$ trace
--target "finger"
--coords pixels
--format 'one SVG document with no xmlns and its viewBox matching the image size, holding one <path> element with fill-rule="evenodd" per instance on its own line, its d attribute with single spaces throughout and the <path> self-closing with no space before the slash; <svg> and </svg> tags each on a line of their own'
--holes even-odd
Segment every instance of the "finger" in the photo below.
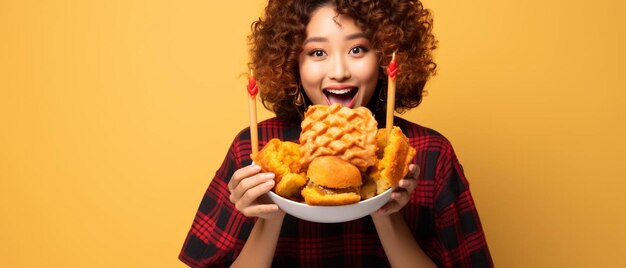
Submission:
<svg viewBox="0 0 626 268">
<path fill-rule="evenodd" d="M 250 177 L 260 172 L 261 171 L 261 167 L 253 164 L 239 169 L 235 171 L 230 180 L 228 184 L 228 187 L 230 191 L 231 191 L 237 187 L 239 183 L 242 179 Z"/>
<path fill-rule="evenodd" d="M 231 191 L 231 202 L 236 203 L 248 190 L 261 184 L 265 183 L 269 181 L 273 181 L 274 175 L 273 173 L 260 173 L 241 180 L 238 184 L 236 188 Z"/>
<path fill-rule="evenodd" d="M 273 214 L 281 212 L 280 208 L 275 204 L 261 204 L 259 205 L 249 206 L 242 211 L 243 214 L 248 217 L 253 217 L 268 218 L 272 216 L 273 216 Z"/>
<path fill-rule="evenodd" d="M 391 196 L 391 200 L 393 200 L 400 205 L 400 207 L 404 206 L 409 201 L 410 195 L 408 192 L 404 191 L 399 191 L 401 192 L 393 192 Z"/>
<path fill-rule="evenodd" d="M 412 193 L 415 189 L 417 185 L 417 181 L 413 179 L 401 179 L 398 184 L 399 187 L 405 189 L 408 193 Z"/>
<path fill-rule="evenodd" d="M 387 215 L 399 211 L 399 210 L 401 207 L 397 202 L 393 201 L 391 202 L 389 202 L 375 212 L 376 214 Z"/>
<path fill-rule="evenodd" d="M 242 209 L 247 207 L 251 204 L 258 198 L 262 195 L 270 191 L 273 187 L 275 183 L 273 179 L 270 178 L 270 179 L 264 182 L 253 187 L 249 188 L 242 194 L 240 199 L 236 203 L 237 208 L 241 210 Z M 266 174 L 271 174 L 273 178 L 273 173 L 263 173 Z"/>
<path fill-rule="evenodd" d="M 420 172 L 420 167 L 414 164 L 410 164 L 409 167 L 409 171 L 406 177 L 407 178 L 413 179 L 417 179 L 418 176 Z"/>
<path fill-rule="evenodd" d="M 400 191 L 402 192 L 393 192 L 391 196 L 391 200 L 382 207 L 375 212 L 375 213 L 383 215 L 387 215 L 398 211 L 405 205 L 408 200 L 405 196 L 408 196 L 406 192 L 404 191 Z"/>
</svg>

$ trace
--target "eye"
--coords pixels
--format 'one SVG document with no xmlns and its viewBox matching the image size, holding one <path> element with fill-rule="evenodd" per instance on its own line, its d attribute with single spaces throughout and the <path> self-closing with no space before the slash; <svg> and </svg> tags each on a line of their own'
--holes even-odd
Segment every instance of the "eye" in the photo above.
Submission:
<svg viewBox="0 0 626 268">
<path fill-rule="evenodd" d="M 370 50 L 367 47 L 363 46 L 357 46 L 350 49 L 350 54 L 352 54 L 356 56 L 361 56 L 366 53 L 366 52 Z"/>
<path fill-rule="evenodd" d="M 318 57 L 322 57 L 326 55 L 326 54 L 323 50 L 317 49 L 315 50 L 314 50 L 310 52 L 309 51 L 309 56 Z"/>
<path fill-rule="evenodd" d="M 362 54 L 367 52 L 368 50 L 369 49 L 363 46 L 356 46 L 352 48 L 351 47 L 350 53 L 356 55 Z"/>
</svg>

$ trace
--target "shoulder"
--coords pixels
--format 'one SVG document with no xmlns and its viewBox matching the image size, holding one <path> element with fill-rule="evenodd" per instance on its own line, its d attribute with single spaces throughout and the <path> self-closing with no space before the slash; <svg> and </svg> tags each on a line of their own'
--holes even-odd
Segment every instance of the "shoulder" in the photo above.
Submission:
<svg viewBox="0 0 626 268">
<path fill-rule="evenodd" d="M 396 116 L 396 125 L 400 127 L 408 138 L 411 145 L 417 149 L 420 150 L 420 149 L 430 151 L 444 152 L 453 154 L 453 151 L 451 143 L 444 135 L 434 129 L 423 126 L 402 118 Z"/>
<path fill-rule="evenodd" d="M 417 151 L 415 162 L 420 168 L 420 180 L 423 185 L 424 189 L 429 189 L 433 198 L 432 200 L 424 201 L 429 205 L 434 207 L 436 211 L 441 211 L 455 201 L 455 199 L 469 189 L 469 184 L 465 176 L 463 169 L 453 148 L 450 141 L 442 134 L 430 128 L 424 127 L 401 118 L 397 123 L 401 127 L 409 139 L 410 143 Z"/>
</svg>

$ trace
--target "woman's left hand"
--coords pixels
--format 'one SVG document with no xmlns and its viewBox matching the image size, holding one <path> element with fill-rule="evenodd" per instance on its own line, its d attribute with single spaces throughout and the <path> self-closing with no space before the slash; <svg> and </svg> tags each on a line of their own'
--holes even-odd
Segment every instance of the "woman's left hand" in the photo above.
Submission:
<svg viewBox="0 0 626 268">
<path fill-rule="evenodd" d="M 417 178 L 419 174 L 420 170 L 419 166 L 413 164 L 409 164 L 409 171 L 406 177 L 399 181 L 398 186 L 391 195 L 390 201 L 382 207 L 373 213 L 375 216 L 379 216 L 388 215 L 397 212 L 409 202 L 412 193 L 417 186 Z"/>
</svg>

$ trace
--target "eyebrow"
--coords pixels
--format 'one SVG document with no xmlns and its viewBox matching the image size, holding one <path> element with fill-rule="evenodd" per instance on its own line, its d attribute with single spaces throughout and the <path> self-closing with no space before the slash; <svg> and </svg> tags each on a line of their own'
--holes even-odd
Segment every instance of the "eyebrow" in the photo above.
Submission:
<svg viewBox="0 0 626 268">
<path fill-rule="evenodd" d="M 309 37 L 311 38 L 307 38 L 303 43 L 303 45 L 305 45 L 310 42 L 328 42 L 328 39 L 323 37 Z M 344 39 L 346 40 L 350 40 L 362 38 L 366 38 L 367 40 L 367 35 L 366 37 L 365 33 L 356 33 L 354 34 L 349 35 Z"/>
</svg>

